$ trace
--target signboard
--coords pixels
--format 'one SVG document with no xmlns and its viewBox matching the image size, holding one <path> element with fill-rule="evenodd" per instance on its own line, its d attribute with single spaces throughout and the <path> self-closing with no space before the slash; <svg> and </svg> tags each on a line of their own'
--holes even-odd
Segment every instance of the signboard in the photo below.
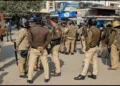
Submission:
<svg viewBox="0 0 120 86">
<path fill-rule="evenodd" d="M 70 2 L 72 3 L 68 2 L 58 2 L 60 3 L 56 3 L 56 8 L 60 10 L 60 11 L 64 11 L 66 9 L 64 8 L 71 7 L 78 8 L 79 6 L 79 4 L 77 3 Z"/>
<path fill-rule="evenodd" d="M 71 18 L 76 17 L 76 12 L 64 12 L 66 13 L 62 13 L 57 16 L 60 18 Z"/>
</svg>

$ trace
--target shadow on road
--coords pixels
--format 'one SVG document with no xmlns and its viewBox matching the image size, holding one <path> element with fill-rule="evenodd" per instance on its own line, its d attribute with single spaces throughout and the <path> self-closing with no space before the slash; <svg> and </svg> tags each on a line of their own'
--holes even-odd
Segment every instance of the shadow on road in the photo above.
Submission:
<svg viewBox="0 0 120 86">
<path fill-rule="evenodd" d="M 7 46 L 3 46 L 2 49 L 1 53 L 2 53 L 0 60 L 2 61 L 6 61 L 4 60 L 12 58 L 14 57 L 14 54 L 13 45 L 9 45 Z"/>
<path fill-rule="evenodd" d="M 5 72 L 1 74 L 0 77 L 0 84 L 2 84 L 4 80 L 3 81 L 3 77 L 7 75 L 8 73 L 9 72 Z"/>
<path fill-rule="evenodd" d="M 39 70 L 41 71 L 37 71 L 37 72 L 33 78 L 33 80 L 34 82 L 37 78 L 38 77 L 43 73 L 43 70 Z"/>
<path fill-rule="evenodd" d="M 102 57 L 101 60 L 102 60 L 102 62 L 104 65 L 110 66 L 111 63 L 110 63 L 111 61 L 110 61 L 110 57 L 107 57 L 107 51 L 106 48 L 104 50 L 102 54 Z M 107 58 L 106 58 L 107 57 Z"/>
<path fill-rule="evenodd" d="M 4 66 L 0 67 L 4 69 L 12 65 L 16 62 L 15 59 L 3 65 Z"/>
<path fill-rule="evenodd" d="M 47 59 L 50 61 L 49 64 L 50 71 L 54 70 L 55 68 L 55 66 L 50 57 Z M 61 68 L 64 64 L 64 61 L 60 59 L 59 58 L 60 62 L 60 66 Z"/>
</svg>

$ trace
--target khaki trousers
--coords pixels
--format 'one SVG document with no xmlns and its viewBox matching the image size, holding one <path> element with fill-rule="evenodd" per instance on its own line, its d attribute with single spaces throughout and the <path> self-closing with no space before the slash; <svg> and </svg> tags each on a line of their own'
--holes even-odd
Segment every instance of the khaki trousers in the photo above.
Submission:
<svg viewBox="0 0 120 86">
<path fill-rule="evenodd" d="M 116 46 L 113 44 L 111 46 L 111 54 L 110 52 L 111 56 L 111 68 L 118 68 L 119 60 L 119 53 Z"/>
<path fill-rule="evenodd" d="M 85 37 L 83 36 L 81 36 L 81 42 L 82 46 L 82 50 L 84 53 L 86 48 Z"/>
<path fill-rule="evenodd" d="M 35 65 L 35 68 L 40 67 L 40 57 L 37 57 Z"/>
<path fill-rule="evenodd" d="M 63 41 L 60 45 L 60 51 L 63 52 L 65 51 L 65 45 Z"/>
<path fill-rule="evenodd" d="M 19 75 L 25 75 L 27 65 L 26 67 L 26 65 L 27 61 L 26 63 L 27 59 L 27 57 L 23 57 L 25 58 L 21 57 L 20 53 L 18 56 L 19 56 L 18 61 L 18 63 Z"/>
<path fill-rule="evenodd" d="M 98 67 L 97 62 L 97 53 L 98 47 L 94 47 L 96 48 L 91 48 L 87 51 L 85 53 L 84 65 L 83 70 L 82 69 L 81 75 L 86 76 L 87 72 L 88 72 L 89 64 L 92 63 L 93 65 L 93 73 L 91 74 L 96 75 L 97 75 L 98 71 L 98 69 L 97 65 Z"/>
<path fill-rule="evenodd" d="M 66 42 L 66 52 L 67 52 L 71 51 L 69 52 L 74 53 L 75 43 L 75 39 L 67 39 Z M 70 48 L 71 46 L 71 50 Z"/>
<path fill-rule="evenodd" d="M 43 66 L 45 79 L 49 79 L 49 69 L 47 55 L 48 57 L 47 51 L 45 50 L 42 52 L 39 51 L 39 50 L 32 48 L 31 49 L 29 59 L 28 65 L 29 63 L 28 68 L 28 80 L 32 80 L 33 74 L 33 72 L 35 65 L 37 57 L 40 57 L 40 59 L 42 63 Z"/>
<path fill-rule="evenodd" d="M 101 47 L 99 56 L 100 55 L 101 55 L 106 45 L 105 42 L 105 40 L 100 41 L 102 42 L 102 46 Z"/>
<path fill-rule="evenodd" d="M 56 70 L 56 71 L 54 72 L 59 73 L 61 72 L 60 67 L 59 55 L 60 45 L 55 45 L 52 49 L 52 53 L 51 51 L 52 56 L 52 60 L 55 66 Z"/>
</svg>

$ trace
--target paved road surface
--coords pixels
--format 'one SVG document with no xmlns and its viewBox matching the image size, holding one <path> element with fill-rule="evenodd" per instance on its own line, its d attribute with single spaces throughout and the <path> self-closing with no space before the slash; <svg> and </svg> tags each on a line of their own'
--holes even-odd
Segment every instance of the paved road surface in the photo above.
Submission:
<svg viewBox="0 0 120 86">
<path fill-rule="evenodd" d="M 60 58 L 61 66 L 62 75 L 59 77 L 51 77 L 50 81 L 48 83 L 44 83 L 44 77 L 43 70 L 37 71 L 39 72 L 34 72 L 34 85 L 120 85 L 120 69 L 118 70 L 107 70 L 108 66 L 108 65 L 105 64 L 105 59 L 98 58 L 99 72 L 99 74 L 97 80 L 93 80 L 87 77 L 86 78 L 85 80 L 81 81 L 76 81 L 73 79 L 76 75 L 77 77 L 80 72 L 81 72 L 83 60 L 84 60 L 84 55 L 79 54 L 80 44 L 78 43 L 77 45 L 78 49 L 77 53 L 74 54 L 76 55 L 66 55 L 60 54 Z M 28 85 L 30 84 L 26 82 L 27 80 L 28 79 L 19 78 L 18 73 L 18 69 L 15 63 L 15 59 L 13 49 L 13 44 L 12 42 L 4 42 L 4 45 L 2 47 L 2 57 L 0 59 L 0 66 L 4 68 L 5 70 L 6 71 L 0 72 L 0 84 L 5 85 Z M 14 40 L 17 35 L 17 31 L 14 31 L 15 34 L 13 36 Z M 49 60 L 49 64 L 52 65 L 51 61 L 50 60 L 50 54 L 48 58 Z M 6 41 L 6 37 L 5 40 Z M 88 74 L 90 74 L 89 72 Z"/>
</svg>

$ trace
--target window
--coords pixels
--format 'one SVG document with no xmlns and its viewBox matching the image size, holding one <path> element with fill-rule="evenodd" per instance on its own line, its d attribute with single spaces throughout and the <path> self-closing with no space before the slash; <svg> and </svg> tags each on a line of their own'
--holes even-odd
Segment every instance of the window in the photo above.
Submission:
<svg viewBox="0 0 120 86">
<path fill-rule="evenodd" d="M 114 4 L 110 4 L 110 6 L 114 6 Z"/>
</svg>

